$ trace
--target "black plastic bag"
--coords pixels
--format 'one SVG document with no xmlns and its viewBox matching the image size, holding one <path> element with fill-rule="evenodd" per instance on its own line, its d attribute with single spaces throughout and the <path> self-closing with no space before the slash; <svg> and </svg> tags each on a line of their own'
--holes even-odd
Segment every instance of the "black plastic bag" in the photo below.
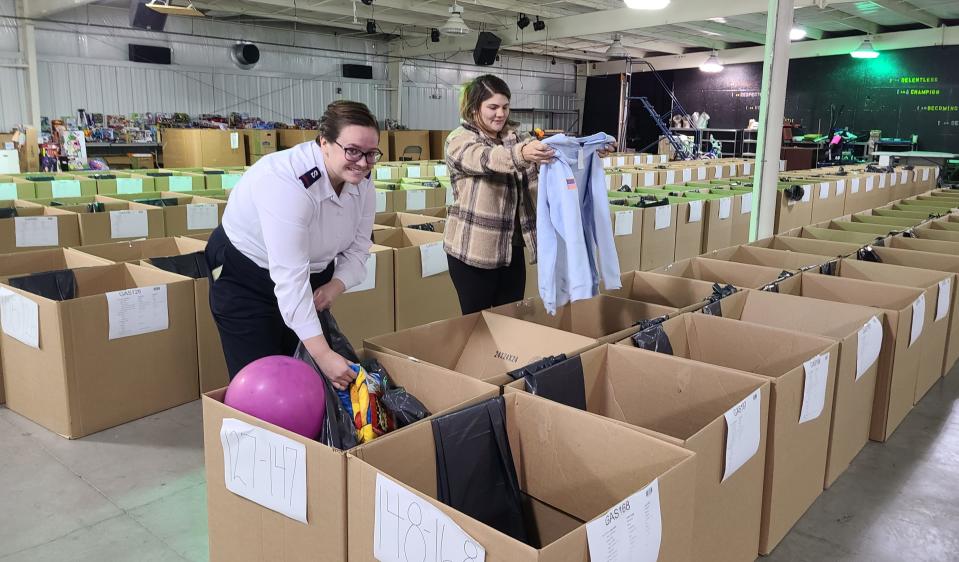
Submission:
<svg viewBox="0 0 959 562">
<path fill-rule="evenodd" d="M 554 356 L 549 356 L 533 362 L 525 366 L 508 372 L 507 374 L 514 380 L 518 380 L 532 374 L 557 364 L 567 359 L 566 354 L 561 354 Z"/>
<path fill-rule="evenodd" d="M 117 179 L 116 174 L 93 174 L 87 177 L 97 180 L 112 180 Z"/>
<path fill-rule="evenodd" d="M 857 251 L 857 259 L 861 261 L 865 261 L 877 263 L 882 263 L 882 260 L 879 255 L 875 252 L 871 246 L 866 246 Z"/>
<path fill-rule="evenodd" d="M 916 232 L 915 229 L 911 228 L 902 232 L 902 236 L 906 238 L 919 238 L 919 237 Z"/>
<path fill-rule="evenodd" d="M 166 207 L 177 206 L 179 202 L 176 198 L 159 198 L 155 199 L 147 199 L 137 200 L 134 202 L 142 204 L 159 207 Z"/>
<path fill-rule="evenodd" d="M 706 304 L 703 309 L 704 314 L 722 317 L 721 306 L 720 300 L 737 292 L 737 290 L 733 285 L 722 285 L 718 283 L 714 283 L 712 288 L 713 294 L 705 299 Z"/>
<path fill-rule="evenodd" d="M 316 441 L 339 450 L 346 451 L 358 445 L 354 421 L 339 399 L 336 390 L 329 381 L 322 373 L 305 347 L 300 342 L 294 354 L 294 358 L 302 360 L 311 366 L 323 381 L 325 386 L 325 393 L 326 413 L 320 433 Z"/>
<path fill-rule="evenodd" d="M 6 208 L 0 208 L 0 219 L 6 219 L 18 217 L 17 208 L 13 207 Z"/>
<path fill-rule="evenodd" d="M 786 279 L 791 278 L 794 274 L 788 271 L 783 270 L 777 279 L 771 283 L 768 284 L 759 290 L 768 292 L 779 293 L 779 283 Z"/>
<path fill-rule="evenodd" d="M 673 349 L 670 341 L 667 335 L 663 329 L 661 323 L 656 323 L 632 336 L 632 340 L 635 347 L 669 355 L 673 355 Z"/>
<path fill-rule="evenodd" d="M 430 232 L 435 232 L 435 227 L 434 223 L 422 223 L 424 224 L 413 225 L 408 228 L 412 229 Z"/>
<path fill-rule="evenodd" d="M 330 310 L 326 309 L 318 313 L 319 319 L 325 336 L 331 350 L 353 363 L 360 363 L 360 359 L 349 341 L 339 328 L 337 323 Z"/>
<path fill-rule="evenodd" d="M 73 270 L 66 269 L 36 273 L 20 277 L 10 278 L 7 283 L 16 288 L 56 301 L 63 301 L 72 299 L 76 297 L 77 284 L 75 274 Z"/>
<path fill-rule="evenodd" d="M 374 358 L 363 363 L 364 369 L 369 373 L 375 373 L 380 375 L 382 381 L 383 391 L 380 402 L 395 421 L 396 430 L 431 416 L 430 411 L 414 396 L 406 391 L 403 387 L 397 386 L 385 368 Z"/>
<path fill-rule="evenodd" d="M 722 317 L 722 309 L 720 301 L 716 301 L 706 304 L 701 311 L 705 314 L 720 317 Z"/>
<path fill-rule="evenodd" d="M 539 371 L 530 373 L 525 376 L 526 389 L 531 393 L 562 404 L 585 411 L 586 407 L 585 384 L 582 362 L 580 356 L 576 356 Z"/>
<path fill-rule="evenodd" d="M 203 171 L 204 175 L 223 175 L 225 172 L 222 170 L 205 170 Z"/>
<path fill-rule="evenodd" d="M 633 190 L 627 185 L 623 185 L 623 186 L 617 189 L 616 191 L 619 192 L 630 192 Z"/>
<path fill-rule="evenodd" d="M 838 259 L 822 264 L 819 268 L 819 273 L 824 275 L 835 276 L 837 273 L 837 268 L 839 261 Z"/>
<path fill-rule="evenodd" d="M 26 179 L 27 181 L 38 182 L 49 182 L 53 181 L 57 178 L 53 176 L 45 176 L 27 176 Z"/>
<path fill-rule="evenodd" d="M 163 270 L 193 278 L 198 279 L 209 277 L 210 271 L 203 252 L 195 252 L 188 254 L 164 257 L 157 257 L 150 259 L 150 263 Z"/>
<path fill-rule="evenodd" d="M 87 204 L 87 213 L 101 213 L 106 211 L 104 203 L 100 202 L 95 202 Z"/>
<path fill-rule="evenodd" d="M 149 177 L 172 177 L 174 173 L 168 172 L 146 172 L 145 175 Z"/>
<path fill-rule="evenodd" d="M 647 195 L 640 198 L 634 206 L 638 208 L 649 208 L 669 205 L 669 202 L 667 198 L 660 199 L 655 196 Z"/>
<path fill-rule="evenodd" d="M 507 435 L 505 402 L 501 396 L 433 419 L 432 424 L 436 456 L 437 500 L 525 544 L 529 544 L 529 535 L 525 526 L 521 492 Z"/>
</svg>

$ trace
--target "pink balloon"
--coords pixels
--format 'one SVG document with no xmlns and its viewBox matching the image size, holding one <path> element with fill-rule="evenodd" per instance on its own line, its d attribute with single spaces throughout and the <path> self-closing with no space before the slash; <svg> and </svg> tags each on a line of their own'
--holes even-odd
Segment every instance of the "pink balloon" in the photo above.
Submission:
<svg viewBox="0 0 959 562">
<path fill-rule="evenodd" d="M 325 386 L 320 374 L 305 362 L 286 356 L 269 356 L 257 360 L 244 367 L 230 383 L 224 400 L 227 405 L 250 415 L 311 439 L 315 438 L 320 432 L 325 415 Z"/>
</svg>

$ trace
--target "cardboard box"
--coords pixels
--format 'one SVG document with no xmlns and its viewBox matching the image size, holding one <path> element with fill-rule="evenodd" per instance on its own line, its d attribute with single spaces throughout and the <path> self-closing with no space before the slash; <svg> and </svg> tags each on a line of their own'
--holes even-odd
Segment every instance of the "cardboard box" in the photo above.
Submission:
<svg viewBox="0 0 959 562">
<path fill-rule="evenodd" d="M 674 205 L 637 209 L 635 215 L 641 215 L 641 237 L 640 270 L 652 270 L 667 264 L 671 262 L 675 254 L 675 247 L 677 223 L 677 209 Z"/>
<path fill-rule="evenodd" d="M 0 176 L 0 200 L 34 199 L 37 197 L 35 184 L 22 178 L 10 176 Z"/>
<path fill-rule="evenodd" d="M 100 172 L 94 173 L 89 173 L 79 172 L 78 175 L 82 175 L 96 181 L 97 186 L 96 190 L 97 194 L 111 196 L 155 192 L 155 182 L 154 178 L 144 175 L 111 171 L 107 173 Z"/>
<path fill-rule="evenodd" d="M 840 194 L 838 191 L 838 180 L 833 180 L 823 181 L 820 179 L 813 183 L 813 207 L 812 211 L 811 222 L 815 223 L 824 221 L 839 217 L 845 214 L 845 192 Z"/>
<path fill-rule="evenodd" d="M 856 244 L 787 236 L 776 236 L 752 242 L 749 247 L 767 248 L 777 250 L 807 254 L 835 256 L 846 256 L 854 254 L 861 248 L 862 244 Z"/>
<path fill-rule="evenodd" d="M 767 267 L 729 261 L 724 261 L 698 257 L 689 259 L 674 263 L 654 271 L 656 273 L 705 281 L 712 283 L 730 284 L 737 287 L 759 289 L 776 282 L 783 276 L 782 268 Z M 793 293 L 792 283 L 789 278 L 779 282 L 779 292 Z"/>
<path fill-rule="evenodd" d="M 586 410 L 695 452 L 697 469 L 691 560 L 734 561 L 753 560 L 758 553 L 770 392 L 770 382 L 742 372 L 638 349 L 607 345 L 586 352 L 580 356 L 586 399 Z M 724 479 L 726 465 L 739 461 L 728 457 L 726 414 L 735 415 L 733 410 L 744 403 L 757 415 L 750 419 L 756 431 L 756 451 Z M 524 379 L 504 387 L 506 394 L 529 390 Z"/>
<path fill-rule="evenodd" d="M 430 142 L 430 153 L 432 158 L 445 160 L 446 154 L 445 149 L 446 139 L 452 131 L 450 130 L 432 130 L 429 132 Z"/>
<path fill-rule="evenodd" d="M 871 243 L 881 237 L 874 234 L 817 227 L 804 227 L 793 232 L 783 234 L 786 236 L 796 236 L 813 239 L 862 245 Z"/>
<path fill-rule="evenodd" d="M 913 346 L 909 343 L 913 304 L 924 294 L 921 290 L 876 282 L 822 275 L 806 272 L 799 277 L 801 284 L 800 296 L 842 303 L 873 307 L 884 311 L 882 348 L 880 354 L 875 397 L 870 429 L 870 440 L 884 442 L 891 435 L 913 407 L 922 346 L 922 336 Z"/>
<path fill-rule="evenodd" d="M 892 248 L 914 250 L 939 254 L 954 255 L 959 255 L 959 243 L 948 241 L 927 239 L 909 238 L 897 236 L 886 239 L 886 246 Z"/>
<path fill-rule="evenodd" d="M 590 299 L 573 302 L 557 309 L 555 316 L 546 311 L 541 299 L 537 297 L 492 308 L 490 312 L 591 338 L 603 343 L 618 341 L 638 331 L 636 324 L 642 321 L 675 314 L 679 311 L 675 308 L 605 295 L 599 295 Z"/>
<path fill-rule="evenodd" d="M 250 158 L 254 156 L 260 156 L 272 153 L 277 150 L 277 134 L 276 130 L 253 129 L 244 129 L 242 132 L 246 139 L 245 146 L 245 152 L 247 159 L 247 163 L 249 163 Z"/>
<path fill-rule="evenodd" d="M 391 147 L 390 156 L 389 160 L 394 162 L 401 161 L 416 161 L 429 160 L 432 158 L 430 150 L 430 132 L 423 130 L 403 130 L 401 131 L 389 131 Z"/>
<path fill-rule="evenodd" d="M 198 394 L 197 379 L 196 329 L 193 282 L 180 276 L 127 264 L 76 268 L 77 298 L 59 302 L 4 285 L 22 303 L 31 302 L 39 309 L 33 325 L 37 330 L 39 346 L 34 347 L 4 332 L 3 337 L 3 356 L 8 408 L 65 437 L 78 438 L 194 400 Z M 145 289 L 142 299 L 124 294 L 135 288 Z M 151 309 L 156 315 L 146 321 L 142 312 Z M 114 307 L 108 304 L 112 294 L 118 299 Z M 157 296 L 166 293 L 165 307 Z"/>
<path fill-rule="evenodd" d="M 950 242 L 959 242 L 959 232 L 955 232 L 950 230 L 935 227 L 928 225 L 922 225 L 915 229 L 918 238 L 926 240 L 934 240 Z"/>
<path fill-rule="evenodd" d="M 311 142 L 316 141 L 320 134 L 320 130 L 288 129 L 276 129 L 278 150 L 283 150 L 288 149 L 305 142 Z"/>
<path fill-rule="evenodd" d="M 393 248 L 395 283 L 395 313 L 396 329 L 400 330 L 460 315 L 461 311 L 457 294 L 448 271 L 447 257 L 443 249 L 443 234 L 402 228 L 394 230 L 373 232 L 373 243 Z"/>
<path fill-rule="evenodd" d="M 779 234 L 796 228 L 812 224 L 813 200 L 813 187 L 812 183 L 796 182 L 791 182 L 787 184 L 781 184 L 777 192 L 776 221 L 775 233 Z M 803 191 L 802 199 L 796 201 L 791 199 L 784 193 L 784 188 L 792 188 L 798 185 Z"/>
<path fill-rule="evenodd" d="M 727 247 L 733 245 L 733 223 L 732 216 L 736 201 L 736 197 L 728 194 L 706 194 L 694 192 L 687 192 L 682 195 L 689 199 L 706 201 L 705 216 L 703 250 L 710 251 Z"/>
<path fill-rule="evenodd" d="M 205 190 L 226 190 L 234 188 L 243 176 L 242 171 L 233 170 L 233 171 L 217 169 L 204 169 L 201 173 L 204 177 Z"/>
<path fill-rule="evenodd" d="M 535 538 L 527 545 L 437 500 L 436 451 L 432 425 L 420 424 L 404 432 L 386 436 L 356 449 L 347 461 L 350 522 L 349 559 L 373 561 L 375 520 L 389 516 L 383 503 L 377 501 L 377 489 L 397 491 L 431 517 L 450 521 L 451 535 L 455 526 L 485 550 L 485 560 L 520 562 L 587 562 L 589 555 L 586 522 L 596 520 L 601 526 L 609 513 L 626 509 L 625 501 L 636 505 L 652 519 L 660 521 L 661 532 L 640 540 L 660 547 L 649 559 L 685 561 L 690 559 L 695 478 L 694 462 L 689 451 L 605 419 L 523 393 L 512 393 L 499 399 L 505 406 L 505 423 L 513 464 L 524 502 L 526 527 Z M 655 501 L 644 500 L 658 489 L 659 514 L 655 514 Z M 546 440 L 543 427 L 550 427 L 550 438 Z M 603 530 L 591 525 L 599 534 Z"/>
<path fill-rule="evenodd" d="M 227 202 L 223 200 L 185 195 L 172 192 L 163 193 L 163 199 L 176 199 L 176 205 L 162 207 L 166 236 L 182 236 L 212 232 L 221 224 Z"/>
<path fill-rule="evenodd" d="M 184 192 L 201 191 L 206 189 L 206 178 L 202 175 L 188 173 L 171 170 L 160 169 L 153 171 L 146 171 L 137 175 L 141 175 L 153 179 L 155 191 L 160 192 L 170 191 L 173 192 Z"/>
<path fill-rule="evenodd" d="M 404 173 L 403 177 L 413 179 L 435 179 L 436 175 L 436 168 L 432 163 L 423 161 L 421 162 L 413 162 L 403 165 Z"/>
<path fill-rule="evenodd" d="M 649 272 L 630 272 L 622 274 L 621 279 L 622 289 L 603 291 L 612 296 L 674 308 L 684 311 L 702 307 L 703 301 L 713 295 L 713 284 L 709 282 Z"/>
<path fill-rule="evenodd" d="M 372 176 L 375 181 L 397 182 L 406 177 L 406 169 L 402 164 L 394 163 L 379 163 L 374 168 Z"/>
<path fill-rule="evenodd" d="M 722 317 L 826 337 L 839 342 L 839 354 L 824 486 L 828 489 L 848 467 L 868 441 L 878 369 L 878 359 L 868 364 L 868 355 L 864 354 L 860 367 L 859 345 L 881 344 L 881 325 L 885 314 L 879 309 L 795 296 L 756 291 L 743 291 L 721 300 Z M 880 324 L 879 334 L 871 334 L 870 326 Z"/>
<path fill-rule="evenodd" d="M 671 344 L 675 356 L 742 371 L 763 377 L 771 383 L 771 397 L 759 553 L 769 555 L 822 492 L 825 472 L 839 346 L 835 340 L 702 314 L 686 314 L 663 322 L 662 327 Z M 815 369 L 825 386 L 809 393 L 810 404 L 822 401 L 821 413 L 814 417 L 815 408 L 808 406 L 810 418 L 800 423 L 805 396 L 807 365 L 818 360 L 822 370 Z M 791 345 L 781 345 L 787 338 Z"/>
<path fill-rule="evenodd" d="M 441 206 L 445 203 L 447 190 L 444 188 L 405 188 L 393 192 L 394 196 L 393 204 L 395 212 L 405 212 L 414 213 L 429 208 Z"/>
<path fill-rule="evenodd" d="M 62 206 L 47 208 L 69 211 L 76 214 L 79 222 L 80 241 L 85 245 L 98 244 L 114 241 L 144 238 L 161 238 L 165 236 L 164 210 L 159 207 L 121 200 L 98 195 L 93 197 L 58 199 Z M 91 212 L 90 204 L 102 204 L 103 211 Z M 37 200 L 40 205 L 51 205 L 55 200 Z"/>
<path fill-rule="evenodd" d="M 571 356 L 598 345 L 594 339 L 485 311 L 454 318 L 367 339 L 364 344 L 365 348 L 407 357 L 449 369 L 492 384 L 500 385 L 513 380 L 506 374 L 544 357 L 564 353 Z"/>
<path fill-rule="evenodd" d="M 252 562 L 268 559 L 286 562 L 341 562 L 347 559 L 347 462 L 345 453 L 248 415 L 223 404 L 225 388 L 203 396 L 203 414 L 210 553 L 211 561 Z M 231 442 L 222 429 L 225 419 L 232 419 L 254 427 L 257 441 L 284 438 L 305 449 L 305 497 L 297 498 L 305 505 L 306 523 L 293 519 L 233 492 L 225 485 L 233 477 L 225 470 L 223 441 Z M 375 352 L 362 352 L 361 357 L 380 361 L 397 383 L 419 399 L 435 416 L 496 395 L 499 391 L 494 387 L 442 369 Z M 396 436 L 420 426 L 430 427 L 429 420 L 393 432 Z M 237 462 L 251 460 L 237 454 Z"/>
<path fill-rule="evenodd" d="M 383 334 L 392 332 L 396 329 L 395 320 L 394 250 L 384 246 L 372 245 L 367 263 L 367 278 L 365 282 L 342 295 L 335 300 L 331 310 L 340 328 L 349 341 L 358 347 L 366 339 Z"/>
<path fill-rule="evenodd" d="M 697 256 L 703 253 L 703 243 L 706 220 L 705 215 L 706 204 L 702 201 L 695 201 L 677 197 L 669 197 L 670 202 L 675 206 L 677 211 L 676 222 L 676 236 L 674 256 L 673 261 L 679 261 Z"/>
<path fill-rule="evenodd" d="M 245 137 L 240 131 L 234 130 L 204 129 L 168 129 L 161 130 L 164 166 L 170 168 L 240 166 L 246 163 Z"/>
<path fill-rule="evenodd" d="M 0 254 L 37 250 L 49 248 L 76 246 L 80 243 L 80 228 L 77 214 L 59 208 L 45 207 L 32 203 L 19 200 L 13 201 L 0 201 L 0 209 L 15 209 L 17 216 L 9 218 L 0 218 Z"/>
<path fill-rule="evenodd" d="M 28 174 L 21 176 L 26 180 L 34 183 L 36 190 L 36 198 L 40 199 L 90 196 L 97 195 L 97 184 L 96 180 L 64 173 L 44 173 L 42 174 Z"/>
<path fill-rule="evenodd" d="M 398 212 L 400 213 L 377 213 L 375 220 L 376 224 L 398 228 L 408 228 L 419 225 L 432 225 L 433 232 L 443 233 L 445 226 L 445 219 L 410 213 Z"/>
<path fill-rule="evenodd" d="M 641 261 L 642 239 L 644 220 L 644 214 L 641 210 L 617 205 L 610 205 L 611 223 L 613 225 L 614 241 L 619 262 L 620 272 L 627 272 L 641 269 Z"/>
<path fill-rule="evenodd" d="M 706 254 L 702 257 L 711 259 L 774 268 L 791 272 L 795 272 L 806 269 L 815 268 L 827 262 L 835 260 L 835 258 L 824 255 L 809 254 L 792 251 L 784 251 L 743 245 L 716 251 Z"/>
</svg>

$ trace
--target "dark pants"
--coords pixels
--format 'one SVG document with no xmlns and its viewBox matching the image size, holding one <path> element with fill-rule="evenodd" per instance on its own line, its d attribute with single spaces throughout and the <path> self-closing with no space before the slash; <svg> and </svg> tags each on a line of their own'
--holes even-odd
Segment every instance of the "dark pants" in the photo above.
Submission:
<svg viewBox="0 0 959 562">
<path fill-rule="evenodd" d="M 211 271 L 222 265 L 220 276 L 214 281 L 211 273 L 210 302 L 211 310 L 219 332 L 231 381 L 245 365 L 260 358 L 273 355 L 293 356 L 300 339 L 286 325 L 280 313 L 274 290 L 275 285 L 269 275 L 269 270 L 260 267 L 234 247 L 220 226 L 211 235 L 207 244 L 205 256 Z M 334 266 L 332 262 L 324 272 L 310 275 L 311 286 L 314 290 L 330 281 L 334 272 Z"/>
<path fill-rule="evenodd" d="M 484 269 L 471 266 L 448 255 L 449 272 L 457 292 L 463 315 L 518 301 L 524 298 L 526 279 L 525 257 L 523 247 L 514 245 L 510 266 L 493 269 Z"/>
</svg>

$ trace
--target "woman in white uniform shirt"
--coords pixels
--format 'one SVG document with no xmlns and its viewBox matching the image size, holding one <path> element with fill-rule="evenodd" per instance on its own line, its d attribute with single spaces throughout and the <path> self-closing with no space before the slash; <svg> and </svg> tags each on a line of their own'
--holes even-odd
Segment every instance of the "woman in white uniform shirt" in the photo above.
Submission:
<svg viewBox="0 0 959 562">
<path fill-rule="evenodd" d="M 372 165 L 380 159 L 378 122 L 364 104 L 342 101 L 330 104 L 322 118 L 318 139 L 266 156 L 247 171 L 232 192 L 221 226 L 211 235 L 205 256 L 215 277 L 210 294 L 211 308 L 218 327 L 231 379 L 248 363 L 268 355 L 292 355 L 300 340 L 335 387 L 345 389 L 355 376 L 345 359 L 331 350 L 325 338 L 317 311 L 328 308 L 341 293 L 365 280 L 375 208 L 374 186 L 368 178 Z"/>
</svg>

